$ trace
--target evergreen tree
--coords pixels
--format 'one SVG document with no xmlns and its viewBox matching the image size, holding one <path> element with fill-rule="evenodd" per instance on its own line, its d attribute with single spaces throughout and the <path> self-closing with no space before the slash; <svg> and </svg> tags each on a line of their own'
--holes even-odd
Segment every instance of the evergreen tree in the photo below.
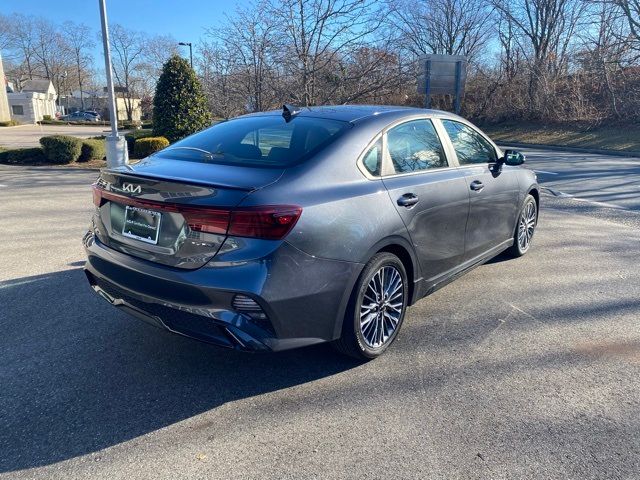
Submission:
<svg viewBox="0 0 640 480">
<path fill-rule="evenodd" d="M 172 143 L 211 125 L 211 118 L 206 98 L 195 72 L 190 66 L 188 62 L 179 56 L 174 55 L 164 64 L 163 69 L 157 84 L 153 105 L 153 133 L 157 136 L 164 136 Z"/>
</svg>

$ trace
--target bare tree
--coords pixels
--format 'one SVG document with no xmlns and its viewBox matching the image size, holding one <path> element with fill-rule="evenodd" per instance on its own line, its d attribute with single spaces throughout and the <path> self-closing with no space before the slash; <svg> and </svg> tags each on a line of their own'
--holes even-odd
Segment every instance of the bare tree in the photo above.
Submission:
<svg viewBox="0 0 640 480">
<path fill-rule="evenodd" d="M 291 93 L 293 100 L 307 106 L 317 104 L 320 99 L 321 79 L 331 64 L 335 64 L 337 59 L 350 56 L 367 42 L 382 24 L 383 16 L 379 11 L 379 4 L 374 0 L 280 0 L 272 5 L 271 14 L 285 34 L 281 39 L 283 43 L 280 51 L 284 54 L 280 61 L 289 77 L 293 80 Z"/>
<path fill-rule="evenodd" d="M 495 0 L 494 4 L 499 11 L 518 31 L 526 42 L 523 51 L 530 57 L 530 71 L 528 92 L 531 114 L 541 114 L 543 100 L 550 98 L 548 88 L 561 71 L 565 71 L 568 64 L 568 51 L 577 26 L 585 7 L 584 3 L 580 0 Z"/>
<path fill-rule="evenodd" d="M 136 70 L 142 60 L 145 43 L 144 35 L 137 31 L 129 30 L 118 24 L 112 24 L 110 27 L 110 38 L 111 48 L 113 53 L 112 60 L 113 73 L 118 87 L 123 90 L 127 120 L 132 121 L 134 105 L 133 99 L 136 98 L 136 89 L 139 83 L 139 79 L 136 75 Z"/>
<path fill-rule="evenodd" d="M 63 27 L 64 35 L 67 43 L 72 53 L 73 59 L 75 63 L 76 79 L 80 93 L 81 107 L 84 111 L 84 85 L 87 79 L 92 60 L 90 53 L 90 49 L 94 47 L 95 43 L 92 38 L 92 34 L 91 30 L 87 25 L 70 22 L 64 22 Z"/>
<path fill-rule="evenodd" d="M 485 0 L 433 0 L 428 2 L 423 0 L 390 0 L 389 5 L 390 10 L 386 22 L 396 34 L 396 40 L 402 47 L 416 56 L 424 54 L 431 54 L 466 55 L 471 61 L 484 48 L 494 27 L 491 22 L 492 8 Z"/>
<path fill-rule="evenodd" d="M 276 24 L 271 16 L 263 14 L 269 6 L 263 1 L 258 3 L 236 8 L 233 16 L 227 16 L 225 24 L 220 27 L 208 29 L 206 34 L 208 52 L 216 51 L 216 57 L 217 61 L 227 58 L 235 57 L 233 63 L 236 90 L 239 95 L 243 97 L 248 110 L 253 111 L 262 111 L 273 103 L 272 77 L 275 73 L 275 53 L 274 36 L 276 32 Z"/>
</svg>

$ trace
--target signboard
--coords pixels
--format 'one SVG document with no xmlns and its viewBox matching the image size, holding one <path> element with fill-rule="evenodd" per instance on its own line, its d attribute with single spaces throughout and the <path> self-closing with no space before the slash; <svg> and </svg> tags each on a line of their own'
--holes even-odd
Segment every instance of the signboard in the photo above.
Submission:
<svg viewBox="0 0 640 480">
<path fill-rule="evenodd" d="M 421 56 L 419 60 L 421 66 L 421 73 L 418 79 L 418 92 L 426 94 L 426 108 L 430 108 L 431 102 L 431 95 L 437 95 L 450 94 L 455 96 L 454 107 L 456 113 L 459 113 L 461 99 L 464 93 L 464 87 L 466 79 L 466 57 L 459 55 L 441 55 L 434 54 Z"/>
<path fill-rule="evenodd" d="M 114 87 L 114 93 L 128 93 L 128 89 L 127 87 L 115 86 Z M 106 94 L 108 92 L 108 88 L 104 86 L 103 90 Z"/>
</svg>

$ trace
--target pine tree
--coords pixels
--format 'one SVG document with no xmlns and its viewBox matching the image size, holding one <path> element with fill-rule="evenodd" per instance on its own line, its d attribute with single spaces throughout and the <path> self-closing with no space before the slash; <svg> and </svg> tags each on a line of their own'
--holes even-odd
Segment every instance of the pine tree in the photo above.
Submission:
<svg viewBox="0 0 640 480">
<path fill-rule="evenodd" d="M 211 125 L 211 118 L 206 98 L 195 72 L 190 66 L 187 61 L 175 54 L 163 65 L 163 69 L 157 84 L 153 105 L 153 131 L 154 135 L 166 137 L 172 143 Z"/>
</svg>

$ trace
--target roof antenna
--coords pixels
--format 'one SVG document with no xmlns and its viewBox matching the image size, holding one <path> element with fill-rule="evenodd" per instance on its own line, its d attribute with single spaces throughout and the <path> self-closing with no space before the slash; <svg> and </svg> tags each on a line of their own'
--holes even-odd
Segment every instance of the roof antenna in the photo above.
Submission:
<svg viewBox="0 0 640 480">
<path fill-rule="evenodd" d="M 296 115 L 301 112 L 300 108 L 290 104 L 284 104 L 282 108 L 283 110 L 282 115 L 285 120 L 287 123 Z"/>
</svg>

